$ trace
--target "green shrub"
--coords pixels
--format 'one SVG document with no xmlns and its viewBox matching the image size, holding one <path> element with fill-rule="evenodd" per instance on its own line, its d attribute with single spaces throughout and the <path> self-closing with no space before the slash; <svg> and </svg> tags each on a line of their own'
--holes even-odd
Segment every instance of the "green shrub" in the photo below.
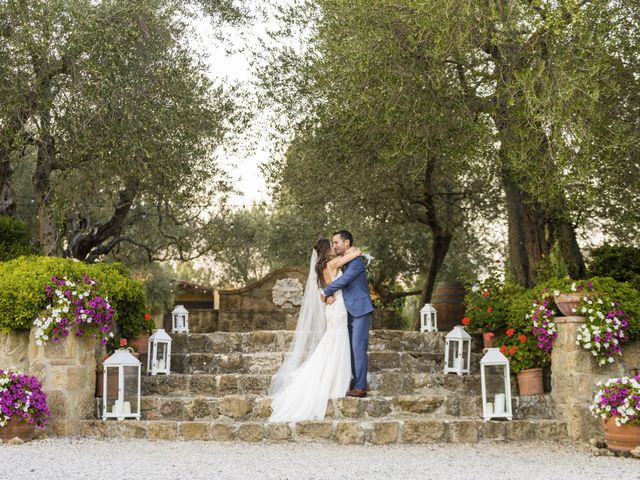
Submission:
<svg viewBox="0 0 640 480">
<path fill-rule="evenodd" d="M 590 276 L 605 277 L 610 277 L 621 282 L 628 282 L 635 288 L 640 290 L 640 248 L 630 247 L 605 245 L 591 251 L 591 262 L 589 266 L 589 272 Z"/>
<path fill-rule="evenodd" d="M 15 218 L 4 215 L 0 215 L 0 261 L 7 261 L 25 255 L 36 254 L 36 249 L 30 244 L 30 235 L 28 227 L 25 223 Z"/>
<path fill-rule="evenodd" d="M 5 262 L 0 262 L 0 331 L 27 330 L 31 327 L 33 321 L 47 304 L 47 299 L 44 287 L 49 283 L 52 276 L 67 277 L 71 279 L 78 279 L 84 274 L 97 279 L 100 293 L 108 298 L 115 311 L 115 318 L 122 336 L 135 336 L 140 332 L 149 328 L 149 323 L 144 321 L 145 305 L 145 293 L 141 283 L 128 277 L 126 268 L 119 264 L 99 264 L 89 265 L 78 261 L 54 257 L 26 256 Z"/>
</svg>

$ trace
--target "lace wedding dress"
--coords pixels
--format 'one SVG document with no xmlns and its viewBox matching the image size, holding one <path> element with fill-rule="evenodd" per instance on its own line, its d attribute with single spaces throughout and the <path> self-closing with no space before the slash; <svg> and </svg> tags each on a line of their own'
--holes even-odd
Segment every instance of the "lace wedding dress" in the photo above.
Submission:
<svg viewBox="0 0 640 480">
<path fill-rule="evenodd" d="M 343 397 L 348 390 L 351 379 L 351 367 L 349 337 L 347 327 L 347 312 L 341 290 L 335 294 L 336 300 L 331 306 L 320 302 L 312 308 L 325 310 L 316 313 L 319 319 L 323 315 L 326 322 L 326 328 L 314 349 L 301 355 L 307 357 L 301 362 L 292 361 L 298 366 L 293 370 L 287 360 L 274 377 L 270 391 L 272 398 L 272 414 L 268 422 L 291 422 L 324 418 L 328 400 Z M 304 317 L 309 314 L 309 305 L 305 305 L 305 296 L 292 347 L 289 353 L 290 357 L 300 353 L 300 344 L 304 343 L 307 348 L 315 342 L 300 342 L 309 338 L 309 332 L 315 330 L 304 323 Z M 320 300 L 320 292 L 310 284 L 311 277 L 306 287 Z"/>
</svg>

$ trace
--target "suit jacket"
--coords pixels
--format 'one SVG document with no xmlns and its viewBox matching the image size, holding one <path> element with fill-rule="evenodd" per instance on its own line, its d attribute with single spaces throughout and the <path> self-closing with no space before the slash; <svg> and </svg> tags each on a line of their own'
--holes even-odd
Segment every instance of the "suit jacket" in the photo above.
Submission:
<svg viewBox="0 0 640 480">
<path fill-rule="evenodd" d="M 323 289 L 323 294 L 327 297 L 333 294 L 339 290 L 342 290 L 345 303 L 348 313 L 353 317 L 361 317 L 371 313 L 374 309 L 370 297 L 364 261 L 362 257 L 358 257 L 344 266 L 343 275 L 336 279 Z"/>
</svg>

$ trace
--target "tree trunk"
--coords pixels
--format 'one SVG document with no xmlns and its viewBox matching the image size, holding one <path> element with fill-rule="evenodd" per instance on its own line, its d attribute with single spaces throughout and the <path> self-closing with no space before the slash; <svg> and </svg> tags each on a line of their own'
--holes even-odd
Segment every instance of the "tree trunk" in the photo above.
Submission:
<svg viewBox="0 0 640 480">
<path fill-rule="evenodd" d="M 577 280 L 585 278 L 587 274 L 583 255 L 579 247 L 577 240 L 574 226 L 564 220 L 554 223 L 554 230 L 562 256 L 566 263 L 569 276 L 573 279 Z"/>
<path fill-rule="evenodd" d="M 8 158 L 8 152 L 0 152 L 0 215 L 5 215 L 14 216 L 16 212 L 16 206 L 11 187 L 12 166 Z"/>
<path fill-rule="evenodd" d="M 53 137 L 46 132 L 37 143 L 37 161 L 35 171 L 32 178 L 32 185 L 37 207 L 36 213 L 37 219 L 37 232 L 42 254 L 49 256 L 59 256 L 61 253 L 58 240 L 58 231 L 53 214 L 49 206 L 51 190 L 51 173 L 53 169 L 53 163 L 55 156 L 55 145 Z"/>
<path fill-rule="evenodd" d="M 421 305 L 430 302 L 434 289 L 436 280 L 439 272 L 443 264 L 449 249 L 453 237 L 453 233 L 438 233 L 433 235 L 433 241 L 431 249 L 431 256 L 424 284 L 421 293 Z M 414 330 L 420 331 L 420 319 L 418 318 L 414 323 Z"/>
<path fill-rule="evenodd" d="M 508 225 L 508 239 L 510 268 L 516 282 L 527 289 L 536 285 L 538 272 L 543 258 L 549 254 L 553 241 L 548 221 L 539 204 L 517 186 L 508 176 L 503 175 L 503 186 L 505 191 Z"/>
</svg>

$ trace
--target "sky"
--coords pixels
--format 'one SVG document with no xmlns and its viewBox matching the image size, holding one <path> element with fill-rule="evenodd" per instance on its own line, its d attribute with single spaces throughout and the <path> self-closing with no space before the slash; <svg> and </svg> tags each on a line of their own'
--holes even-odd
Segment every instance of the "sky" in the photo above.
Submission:
<svg viewBox="0 0 640 480">
<path fill-rule="evenodd" d="M 238 30 L 230 29 L 227 37 L 229 45 L 222 45 L 212 35 L 212 27 L 207 19 L 203 18 L 193 24 L 198 37 L 194 42 L 194 46 L 205 53 L 210 75 L 218 84 L 222 78 L 232 82 L 249 83 L 253 77 L 249 61 L 249 55 L 246 47 L 250 48 L 257 43 L 257 39 L 265 35 L 267 29 L 274 26 L 259 18 L 254 21 L 251 26 L 244 29 L 238 35 Z M 269 202 L 269 197 L 264 178 L 260 171 L 260 165 L 268 160 L 270 144 L 265 131 L 255 122 L 249 134 L 251 138 L 251 148 L 236 155 L 222 155 L 220 160 L 222 165 L 232 178 L 239 193 L 231 197 L 230 203 L 238 207 L 249 206 L 253 203 L 262 201 Z"/>
</svg>

